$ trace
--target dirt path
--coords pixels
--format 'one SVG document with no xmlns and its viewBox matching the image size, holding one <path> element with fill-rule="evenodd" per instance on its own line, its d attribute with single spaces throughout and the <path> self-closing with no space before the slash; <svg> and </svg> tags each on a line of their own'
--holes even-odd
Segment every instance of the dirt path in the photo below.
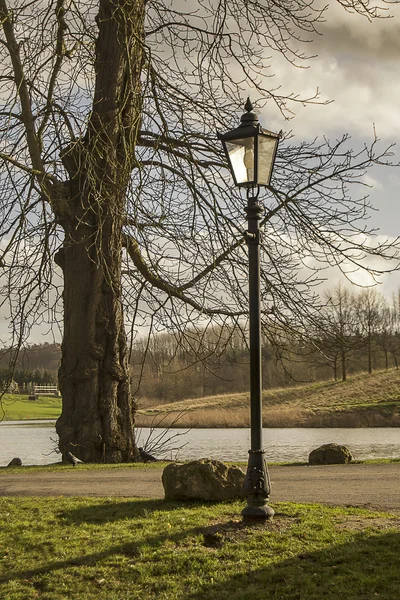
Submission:
<svg viewBox="0 0 400 600">
<path fill-rule="evenodd" d="M 272 488 L 271 501 L 292 501 L 309 503 L 318 502 L 329 504 L 364 506 L 386 510 L 400 511 L 400 464 L 385 464 L 381 465 L 363 465 L 270 467 L 270 472 Z M 72 468 L 58 473 L 50 472 L 24 472 L 7 474 L 4 470 L 0 476 L 0 495 L 91 496 L 153 498 L 163 498 L 163 488 L 161 480 L 162 469 L 145 469 L 81 470 Z"/>
</svg>

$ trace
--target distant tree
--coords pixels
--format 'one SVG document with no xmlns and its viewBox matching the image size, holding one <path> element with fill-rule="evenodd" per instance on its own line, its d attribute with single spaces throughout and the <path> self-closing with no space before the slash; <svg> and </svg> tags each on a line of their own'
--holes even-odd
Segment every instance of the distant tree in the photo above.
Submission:
<svg viewBox="0 0 400 600">
<path fill-rule="evenodd" d="M 379 331 L 382 326 L 384 306 L 384 300 L 377 290 L 369 288 L 360 292 L 355 300 L 355 317 L 358 323 L 360 330 L 360 334 L 367 351 L 368 367 L 368 372 L 372 374 L 373 366 L 374 345 L 377 341 Z"/>
<path fill-rule="evenodd" d="M 284 117 L 292 114 L 296 104 L 318 99 L 280 93 L 278 85 L 270 87 L 275 56 L 301 67 L 305 61 L 304 41 L 310 40 L 325 19 L 326 9 L 315 0 L 282 4 L 256 0 L 251 3 L 206 1 L 179 5 L 161 0 L 14 0 L 0 0 L 1 35 L 0 185 L 1 293 L 11 310 L 13 364 L 34 323 L 59 322 L 63 337 L 59 380 L 64 408 L 56 425 L 62 454 L 77 446 L 83 461 L 130 461 L 136 452 L 133 428 L 135 404 L 130 391 L 126 323 L 132 340 L 139 325 L 153 331 L 228 323 L 247 325 L 247 273 L 242 198 L 232 188 L 214 132 L 235 125 L 245 89 L 264 103 L 277 106 Z M 304 275 L 303 264 L 312 258 L 340 266 L 350 263 L 378 274 L 365 260 L 368 256 L 396 258 L 398 242 L 376 241 L 361 222 L 370 208 L 364 195 L 350 190 L 370 166 L 389 163 L 392 149 L 379 147 L 377 140 L 353 152 L 346 134 L 334 142 L 313 140 L 298 143 L 288 136 L 281 145 L 271 192 L 262 198 L 265 205 L 262 272 L 263 318 L 265 329 L 304 327 L 313 316 L 318 275 Z M 384 14 L 379 6 L 357 0 L 338 0 L 345 9 L 371 19 Z"/>
<path fill-rule="evenodd" d="M 338 364 L 340 364 L 342 381 L 346 381 L 348 369 L 348 360 L 350 355 L 360 344 L 360 335 L 357 321 L 356 310 L 356 305 L 354 295 L 346 288 L 342 284 L 338 284 L 335 288 L 325 293 L 326 304 L 322 312 L 322 318 L 320 322 L 320 330 L 321 336 L 319 341 L 322 351 L 332 365 L 334 372 L 335 379 L 338 379 Z"/>
<path fill-rule="evenodd" d="M 389 357 L 392 357 L 394 363 L 397 369 L 399 368 L 398 359 L 398 355 L 400 351 L 400 321 L 399 298 L 399 292 L 395 295 L 393 295 L 391 304 L 385 300 L 381 310 L 381 315 L 379 331 L 377 337 L 377 343 L 384 355 L 385 364 L 385 368 L 389 369 Z"/>
</svg>

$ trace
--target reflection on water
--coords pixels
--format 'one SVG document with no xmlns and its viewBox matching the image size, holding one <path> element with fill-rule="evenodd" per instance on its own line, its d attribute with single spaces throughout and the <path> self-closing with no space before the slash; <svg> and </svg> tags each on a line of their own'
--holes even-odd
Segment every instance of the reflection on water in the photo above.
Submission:
<svg viewBox="0 0 400 600">
<path fill-rule="evenodd" d="M 376 458 L 385 457 L 389 458 L 400 457 L 400 428 L 348 428 L 323 428 L 319 429 L 309 428 L 264 429 L 264 447 L 268 462 L 286 461 L 285 462 L 307 461 L 309 452 L 321 444 L 332 442 L 347 445 L 356 459 Z M 57 437 L 54 426 L 44 426 L 42 421 L 28 423 L 24 422 L 0 422 L 0 466 L 4 466 L 14 457 L 20 457 L 24 465 L 35 464 L 47 464 L 60 461 L 60 455 L 54 452 Z M 183 460 L 208 457 L 224 460 L 234 460 L 247 461 L 247 454 L 250 443 L 250 429 L 193 429 L 181 437 L 177 438 L 177 445 L 187 444 L 178 452 L 177 458 Z M 139 444 L 143 444 L 149 434 L 149 430 L 144 428 L 139 431 Z M 171 435 L 186 431 L 173 429 Z"/>
</svg>

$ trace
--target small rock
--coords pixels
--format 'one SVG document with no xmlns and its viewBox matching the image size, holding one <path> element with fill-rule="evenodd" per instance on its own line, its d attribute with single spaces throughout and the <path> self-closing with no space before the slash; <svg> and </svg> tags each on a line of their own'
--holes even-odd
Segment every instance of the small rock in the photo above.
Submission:
<svg viewBox="0 0 400 600">
<path fill-rule="evenodd" d="M 162 477 L 166 500 L 176 500 L 225 501 L 244 497 L 243 485 L 245 479 L 245 475 L 242 470 L 237 467 L 229 467 L 221 461 L 208 459 L 202 459 L 183 464 L 171 464 L 166 467 L 163 472 Z"/>
<path fill-rule="evenodd" d="M 329 443 L 321 446 L 313 450 L 309 455 L 309 465 L 342 464 L 350 463 L 353 459 L 350 450 L 346 446 L 333 443 Z"/>
<path fill-rule="evenodd" d="M 22 460 L 18 457 L 16 457 L 12 459 L 7 466 L 9 467 L 14 466 L 22 466 Z"/>
</svg>

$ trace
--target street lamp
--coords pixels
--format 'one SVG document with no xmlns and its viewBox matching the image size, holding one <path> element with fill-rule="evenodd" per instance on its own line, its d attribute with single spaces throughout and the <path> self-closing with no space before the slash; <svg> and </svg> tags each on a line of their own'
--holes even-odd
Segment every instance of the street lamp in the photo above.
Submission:
<svg viewBox="0 0 400 600">
<path fill-rule="evenodd" d="M 249 98 L 245 106 L 246 113 L 242 115 L 239 127 L 224 134 L 217 134 L 223 145 L 236 186 L 247 188 L 247 204 L 245 208 L 248 227 L 246 234 L 249 257 L 249 307 L 250 329 L 250 406 L 251 440 L 245 486 L 247 497 L 247 505 L 242 512 L 243 518 L 266 519 L 271 518 L 275 512 L 267 504 L 270 492 L 270 482 L 262 444 L 262 369 L 261 336 L 260 277 L 260 237 L 259 222 L 262 217 L 263 209 L 258 200 L 260 186 L 269 186 L 271 178 L 280 135 L 263 129 L 260 125 Z"/>
</svg>

